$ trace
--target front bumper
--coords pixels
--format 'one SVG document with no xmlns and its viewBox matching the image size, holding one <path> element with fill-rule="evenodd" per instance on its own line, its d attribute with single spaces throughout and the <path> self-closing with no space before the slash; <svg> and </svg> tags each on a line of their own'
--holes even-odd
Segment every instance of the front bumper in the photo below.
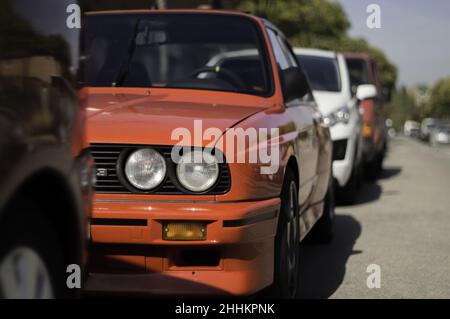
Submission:
<svg viewBox="0 0 450 319">
<path fill-rule="evenodd" d="M 152 294 L 173 294 L 177 295 L 206 294 L 247 295 L 258 291 L 271 284 L 273 279 L 274 240 L 280 206 L 280 198 L 250 202 L 180 202 L 104 200 L 95 204 L 91 232 L 93 247 L 91 251 L 92 257 L 89 277 L 85 287 L 86 292 L 126 292 Z M 166 241 L 162 239 L 163 222 L 176 220 L 203 222 L 207 224 L 206 241 Z"/>
<path fill-rule="evenodd" d="M 333 159 L 333 177 L 337 180 L 340 187 L 344 187 L 348 182 L 351 176 L 354 167 L 355 153 L 355 146 L 357 142 L 356 126 L 353 123 L 350 125 L 339 124 L 331 128 L 331 135 L 334 145 L 341 144 L 342 149 L 345 140 L 345 153 L 337 159 Z M 334 158 L 336 155 L 334 153 Z"/>
<path fill-rule="evenodd" d="M 448 135 L 439 135 L 436 137 L 436 141 L 441 144 L 450 144 L 450 136 Z"/>
</svg>

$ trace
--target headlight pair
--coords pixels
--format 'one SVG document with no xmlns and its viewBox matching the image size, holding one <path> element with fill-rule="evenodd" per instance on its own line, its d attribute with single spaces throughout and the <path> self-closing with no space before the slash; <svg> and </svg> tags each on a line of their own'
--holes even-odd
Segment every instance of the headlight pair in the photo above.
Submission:
<svg viewBox="0 0 450 319">
<path fill-rule="evenodd" d="M 184 154 L 180 159 L 176 167 L 176 173 L 178 181 L 183 187 L 192 192 L 199 193 L 207 191 L 216 183 L 219 176 L 219 166 L 215 157 L 203 151 L 195 150 Z M 125 165 L 125 175 L 129 183 L 134 187 L 142 191 L 151 191 L 160 185 L 164 180 L 167 174 L 167 167 L 164 157 L 158 152 L 150 148 L 135 150 L 127 159 Z"/>
<path fill-rule="evenodd" d="M 324 118 L 324 123 L 329 126 L 331 127 L 339 123 L 348 124 L 348 123 L 350 119 L 350 111 L 348 107 L 343 107 L 325 117 Z"/>
</svg>

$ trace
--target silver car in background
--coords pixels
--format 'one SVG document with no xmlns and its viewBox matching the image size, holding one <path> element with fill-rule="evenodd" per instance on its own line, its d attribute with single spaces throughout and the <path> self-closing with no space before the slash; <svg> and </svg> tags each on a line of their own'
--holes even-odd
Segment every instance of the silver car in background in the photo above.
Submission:
<svg viewBox="0 0 450 319">
<path fill-rule="evenodd" d="M 431 131 L 430 136 L 430 144 L 433 146 L 438 146 L 444 144 L 450 144 L 450 122 L 444 122 L 436 125 L 436 127 Z"/>
</svg>

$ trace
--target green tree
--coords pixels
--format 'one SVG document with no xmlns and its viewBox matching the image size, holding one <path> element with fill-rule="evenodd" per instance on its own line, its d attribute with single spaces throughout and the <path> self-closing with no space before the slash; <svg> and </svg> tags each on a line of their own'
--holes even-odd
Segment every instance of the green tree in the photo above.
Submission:
<svg viewBox="0 0 450 319">
<path fill-rule="evenodd" d="M 383 87 L 393 91 L 397 78 L 397 69 L 395 65 L 389 61 L 383 51 L 368 44 L 366 40 L 362 39 L 355 39 L 348 36 L 348 31 L 351 25 L 345 12 L 339 3 L 326 0 L 246 0 L 241 2 L 237 7 L 241 11 L 248 11 L 260 16 L 266 17 L 283 31 L 293 44 L 297 46 L 339 51 L 367 52 L 376 60 L 379 70 Z"/>
<path fill-rule="evenodd" d="M 426 112 L 428 116 L 438 117 L 443 118 L 450 118 L 450 78 L 439 80 L 430 91 L 430 97 L 428 103 L 426 107 Z"/>
<path fill-rule="evenodd" d="M 403 124 L 408 120 L 420 120 L 420 110 L 416 103 L 416 99 L 412 95 L 408 93 L 406 87 L 402 87 L 395 91 L 393 95 L 392 99 L 385 107 L 385 112 L 393 121 L 394 126 L 397 130 L 401 131 L 403 128 Z"/>
<path fill-rule="evenodd" d="M 394 91 L 397 79 L 398 71 L 397 67 L 390 61 L 381 49 L 371 46 L 366 40 L 362 39 L 356 39 L 345 36 L 338 40 L 330 43 L 326 42 L 321 45 L 319 39 L 316 47 L 320 48 L 333 50 L 338 51 L 363 52 L 369 53 L 376 61 L 382 84 L 383 88 L 387 89 L 392 92 Z"/>
<path fill-rule="evenodd" d="M 339 38 L 346 34 L 350 24 L 341 6 L 337 3 L 332 3 L 327 0 L 278 0 L 276 1 L 248 0 L 242 2 L 239 8 L 240 10 L 252 12 L 257 15 L 266 17 L 283 31 L 288 38 L 295 38 L 299 37 L 308 43 L 317 37 L 326 38 Z"/>
</svg>

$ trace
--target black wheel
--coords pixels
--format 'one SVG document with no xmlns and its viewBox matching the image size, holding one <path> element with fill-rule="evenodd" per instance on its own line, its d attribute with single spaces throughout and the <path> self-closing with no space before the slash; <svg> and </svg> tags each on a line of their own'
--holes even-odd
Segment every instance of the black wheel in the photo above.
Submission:
<svg viewBox="0 0 450 319">
<path fill-rule="evenodd" d="M 361 159 L 358 164 L 357 170 L 358 172 L 357 184 L 357 188 L 360 189 L 363 185 L 365 178 L 364 163 L 362 159 Z"/>
<path fill-rule="evenodd" d="M 0 236 L 0 298 L 23 299 L 47 299 L 64 297 L 66 288 L 64 274 L 62 252 L 60 248 L 58 238 L 50 224 L 34 205 L 24 202 L 12 209 L 1 223 Z"/>
<path fill-rule="evenodd" d="M 375 181 L 380 175 L 382 171 L 384 157 L 383 154 L 379 153 L 374 158 L 371 162 L 366 163 L 366 168 L 365 175 L 369 181 Z"/>
<path fill-rule="evenodd" d="M 359 179 L 358 165 L 355 165 L 352 171 L 350 178 L 347 183 L 344 187 L 339 187 L 341 186 L 337 185 L 336 190 L 336 200 L 339 204 L 346 205 L 353 205 L 356 201 Z"/>
<path fill-rule="evenodd" d="M 298 189 L 293 172 L 288 171 L 286 175 L 281 197 L 281 207 L 277 233 L 275 241 L 274 282 L 270 290 L 270 295 L 276 298 L 291 299 L 296 297 L 298 287 L 299 275 L 299 257 L 300 231 L 299 216 Z"/>
<path fill-rule="evenodd" d="M 334 204 L 334 186 L 330 183 L 327 194 L 325 198 L 323 213 L 321 217 L 313 228 L 308 235 L 308 242 L 316 243 L 321 244 L 327 244 L 331 242 L 334 236 L 335 205 Z"/>
</svg>

